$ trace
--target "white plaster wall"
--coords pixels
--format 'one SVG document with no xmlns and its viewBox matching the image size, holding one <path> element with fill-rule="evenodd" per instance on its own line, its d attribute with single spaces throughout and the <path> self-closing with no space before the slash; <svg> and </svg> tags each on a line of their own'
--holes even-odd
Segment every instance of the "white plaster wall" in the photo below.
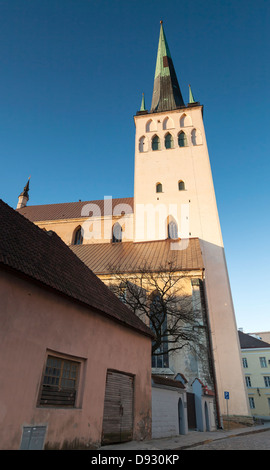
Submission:
<svg viewBox="0 0 270 470">
<path fill-rule="evenodd" d="M 203 258 L 205 265 L 206 286 L 210 326 L 219 401 L 221 414 L 226 414 L 226 403 L 224 399 L 224 391 L 229 391 L 231 396 L 231 413 L 237 415 L 250 415 L 242 368 L 241 358 L 233 304 L 228 274 L 211 169 L 202 115 L 202 106 L 195 106 L 184 111 L 189 115 L 190 119 L 183 127 L 181 119 L 184 110 L 176 110 L 169 113 L 161 113 L 135 116 L 136 134 L 135 157 L 134 204 L 134 241 L 167 238 L 164 221 L 162 228 L 157 217 L 151 225 L 156 229 L 149 235 L 147 231 L 145 218 L 139 217 L 141 208 L 149 204 L 156 209 L 161 205 L 166 213 L 174 216 L 177 221 L 181 238 L 196 237 L 200 239 Z M 174 137 L 174 149 L 166 149 L 164 145 L 164 138 L 169 129 L 164 129 L 164 122 L 167 117 L 171 118 L 170 131 Z M 180 130 L 184 130 L 187 137 L 188 147 L 178 147 L 177 135 Z M 156 134 L 160 137 L 161 149 L 155 151 L 151 150 L 151 138 Z M 199 129 L 201 134 L 201 140 L 199 145 L 193 145 L 191 135 L 194 128 Z M 139 139 L 144 135 L 147 141 L 144 152 L 139 152 Z M 184 180 L 186 191 L 179 191 L 177 184 L 179 180 Z M 163 193 L 156 193 L 155 186 L 159 181 L 163 186 Z M 147 126 L 147 122 L 152 118 L 153 122 L 151 126 Z"/>
<path fill-rule="evenodd" d="M 180 397 L 182 398 L 183 404 L 186 403 L 186 394 L 176 391 L 152 386 L 152 438 L 159 438 L 172 436 L 179 435 L 178 403 Z M 183 405 L 185 420 L 185 435 L 187 432 L 187 408 Z"/>
</svg>

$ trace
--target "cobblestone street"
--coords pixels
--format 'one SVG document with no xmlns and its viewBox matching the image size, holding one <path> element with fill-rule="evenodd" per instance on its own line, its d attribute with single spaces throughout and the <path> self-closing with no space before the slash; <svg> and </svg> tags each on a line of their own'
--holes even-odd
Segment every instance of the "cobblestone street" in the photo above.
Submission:
<svg viewBox="0 0 270 470">
<path fill-rule="evenodd" d="M 197 446 L 191 447 L 185 450 L 270 450 L 270 429 L 269 431 L 245 435 L 241 435 L 224 439 L 217 440 Z"/>
</svg>

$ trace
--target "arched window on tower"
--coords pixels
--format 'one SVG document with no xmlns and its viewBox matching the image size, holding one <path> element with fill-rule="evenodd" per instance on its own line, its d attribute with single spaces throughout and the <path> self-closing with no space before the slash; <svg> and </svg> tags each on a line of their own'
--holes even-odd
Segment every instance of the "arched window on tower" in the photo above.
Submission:
<svg viewBox="0 0 270 470">
<path fill-rule="evenodd" d="M 192 126 L 192 121 L 190 116 L 186 114 L 183 114 L 180 119 L 180 126 L 183 127 Z"/>
<path fill-rule="evenodd" d="M 175 220 L 171 220 L 168 225 L 168 238 L 171 239 L 178 239 L 178 229 L 177 224 Z"/>
<path fill-rule="evenodd" d="M 184 181 L 180 180 L 178 183 L 178 190 L 180 191 L 185 190 L 185 185 Z"/>
<path fill-rule="evenodd" d="M 80 225 L 75 231 L 74 236 L 74 245 L 80 245 L 84 242 L 83 241 L 82 229 Z"/>
<path fill-rule="evenodd" d="M 152 142 L 152 150 L 160 150 L 160 139 L 156 134 L 154 137 L 153 135 Z"/>
<path fill-rule="evenodd" d="M 122 242 L 122 229 L 121 225 L 117 222 L 116 222 L 113 227 L 112 236 L 112 241 L 113 243 L 117 243 Z"/>
<path fill-rule="evenodd" d="M 146 124 L 146 129 L 145 127 L 146 132 L 158 131 L 157 130 L 157 124 L 154 120 L 150 119 Z"/>
<path fill-rule="evenodd" d="M 186 134 L 182 131 L 181 131 L 178 136 L 178 143 L 179 147 L 183 147 L 187 146 L 187 139 Z"/>
<path fill-rule="evenodd" d="M 163 122 L 163 130 L 170 129 L 174 128 L 175 127 L 172 118 L 166 117 Z"/>
<path fill-rule="evenodd" d="M 202 135 L 200 130 L 198 129 L 193 129 L 191 133 L 191 140 L 193 145 L 201 145 L 202 143 Z"/>
<path fill-rule="evenodd" d="M 157 183 L 156 186 L 156 192 L 159 193 L 163 192 L 162 184 L 161 183 Z"/>
<path fill-rule="evenodd" d="M 147 137 L 143 136 L 139 139 L 139 152 L 145 152 L 147 150 L 146 147 L 146 138 Z"/>
<path fill-rule="evenodd" d="M 173 140 L 173 136 L 169 133 L 167 133 L 165 137 L 165 147 L 166 149 L 170 149 L 173 148 L 174 144 Z"/>
</svg>

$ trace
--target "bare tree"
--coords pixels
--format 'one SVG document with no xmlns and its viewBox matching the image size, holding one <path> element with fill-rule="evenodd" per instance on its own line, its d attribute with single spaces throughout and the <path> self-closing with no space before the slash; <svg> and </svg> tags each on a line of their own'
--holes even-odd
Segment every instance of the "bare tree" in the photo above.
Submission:
<svg viewBox="0 0 270 470">
<path fill-rule="evenodd" d="M 197 287 L 192 290 L 190 286 L 192 279 L 188 274 L 182 273 L 172 263 L 168 263 L 166 267 L 162 266 L 154 272 L 146 264 L 136 273 L 122 273 L 120 267 L 111 266 L 110 270 L 113 275 L 109 287 L 123 302 L 151 328 L 155 335 L 152 345 L 152 356 L 162 356 L 166 358 L 169 353 L 185 348 L 189 348 L 201 355 L 206 352 L 204 312 L 199 282 L 197 278 Z"/>
</svg>

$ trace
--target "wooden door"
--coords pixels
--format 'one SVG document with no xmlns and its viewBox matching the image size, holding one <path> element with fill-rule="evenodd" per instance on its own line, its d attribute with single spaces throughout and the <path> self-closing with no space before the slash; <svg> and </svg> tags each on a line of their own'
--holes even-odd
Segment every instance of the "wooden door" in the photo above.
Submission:
<svg viewBox="0 0 270 470">
<path fill-rule="evenodd" d="M 133 432 L 133 393 L 134 381 L 132 376 L 118 372 L 112 371 L 108 371 L 107 373 L 104 406 L 102 444 L 118 443 L 132 440 Z"/>
<path fill-rule="evenodd" d="M 187 393 L 187 404 L 188 422 L 188 428 L 191 429 L 196 429 L 197 426 L 196 421 L 195 399 L 195 397 L 193 393 Z"/>
</svg>

